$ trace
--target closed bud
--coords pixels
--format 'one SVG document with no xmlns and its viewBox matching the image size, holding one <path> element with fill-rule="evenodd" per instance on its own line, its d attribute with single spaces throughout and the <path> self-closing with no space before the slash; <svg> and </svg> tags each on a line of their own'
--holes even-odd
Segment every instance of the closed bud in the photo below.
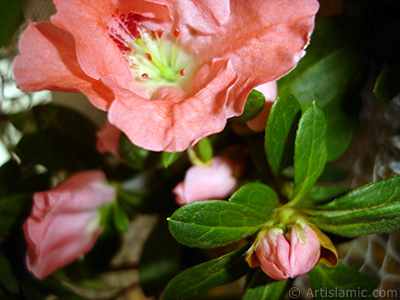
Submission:
<svg viewBox="0 0 400 300">
<path fill-rule="evenodd" d="M 284 235 L 282 228 L 273 228 L 269 230 L 257 240 L 255 244 L 249 251 L 247 259 L 251 267 L 255 267 L 260 266 L 264 273 L 270 277 L 277 280 L 284 280 L 308 273 L 319 261 L 321 245 L 317 236 L 310 226 L 306 225 L 303 228 L 302 225 L 296 223 L 289 232 Z"/>
</svg>

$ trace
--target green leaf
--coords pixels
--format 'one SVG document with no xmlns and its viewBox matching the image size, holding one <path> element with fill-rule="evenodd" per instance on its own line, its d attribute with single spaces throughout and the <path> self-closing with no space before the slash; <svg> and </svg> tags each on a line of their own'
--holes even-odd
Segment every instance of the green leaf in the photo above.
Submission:
<svg viewBox="0 0 400 300">
<path fill-rule="evenodd" d="M 198 145 L 196 145 L 200 158 L 205 162 L 210 162 L 213 157 L 213 150 L 212 145 L 209 139 L 207 137 L 202 139 L 196 144 Z"/>
<path fill-rule="evenodd" d="M 123 209 L 118 203 L 117 201 L 114 201 L 112 207 L 114 218 L 114 222 L 117 229 L 122 233 L 123 233 L 128 230 L 130 223 L 130 222 L 129 218 L 127 214 Z"/>
<path fill-rule="evenodd" d="M 265 223 L 268 217 L 261 214 L 256 210 L 237 203 L 220 200 L 208 200 L 194 202 L 184 206 L 177 210 L 168 220 L 171 233 L 178 242 L 190 247 L 206 248 L 219 247 L 228 244 L 246 236 L 253 234 Z"/>
<path fill-rule="evenodd" d="M 249 267 L 244 258 L 245 251 L 249 248 L 247 246 L 239 250 L 230 253 L 213 260 L 198 265 L 184 271 L 171 280 L 167 286 L 161 299 L 166 300 L 183 300 L 206 292 L 215 287 L 229 283 L 238 279 L 245 275 L 249 271 Z"/>
<path fill-rule="evenodd" d="M 272 107 L 268 120 L 265 135 L 265 149 L 269 165 L 272 171 L 277 175 L 292 162 L 293 156 L 294 142 L 298 121 L 301 115 L 301 109 L 297 100 L 292 95 L 282 95 L 275 102 Z"/>
<path fill-rule="evenodd" d="M 9 41 L 16 30 L 23 20 L 23 9 L 25 5 L 26 0 L 15 0 L 11 1 L 5 0 L 1 0 L 0 3 L 0 46 L 4 46 Z"/>
<path fill-rule="evenodd" d="M 355 80 L 360 78 L 357 73 L 363 65 L 365 38 L 364 30 L 357 18 L 343 15 L 326 18 L 317 21 L 306 56 L 300 60 L 297 67 L 287 75 L 278 81 L 279 94 L 293 94 L 299 101 L 303 110 L 315 100 L 326 115 L 328 138 L 328 160 L 330 161 L 340 156 L 347 148 L 355 132 L 357 120 L 345 112 L 342 107 L 348 107 L 352 101 L 344 100 L 348 92 L 357 85 Z M 343 121 L 352 126 L 346 126 Z"/>
<path fill-rule="evenodd" d="M 33 108 L 32 110 L 36 126 L 36 131 L 30 131 L 34 130 L 34 126 L 29 126 L 31 129 L 22 138 L 18 144 L 16 150 L 17 154 L 21 157 L 22 161 L 40 164 L 51 170 L 65 169 L 74 172 L 90 168 L 98 168 L 100 164 L 100 156 L 96 148 L 96 128 L 86 117 L 75 111 L 65 107 L 50 105 L 42 105 Z M 15 119 L 23 118 L 24 113 L 16 116 Z"/>
<path fill-rule="evenodd" d="M 318 107 L 314 102 L 304 113 L 300 119 L 299 126 L 296 136 L 295 146 L 294 167 L 294 190 L 293 199 L 302 199 L 313 186 L 323 171 L 325 167 L 327 153 L 325 144 L 326 134 L 326 125 L 323 112 Z"/>
<path fill-rule="evenodd" d="M 327 161 L 332 161 L 341 156 L 347 149 L 351 142 L 356 131 L 358 127 L 358 119 L 354 116 L 350 114 L 343 112 L 342 105 L 335 104 L 326 105 L 326 106 L 322 108 L 325 118 L 327 125 L 326 137 L 327 157 Z M 345 102 L 346 98 L 342 101 Z"/>
<path fill-rule="evenodd" d="M 376 82 L 374 87 L 373 92 L 376 98 L 380 102 L 387 102 L 393 99 L 396 95 L 400 93 L 400 65 L 393 65 L 385 68 L 379 75 Z"/>
<path fill-rule="evenodd" d="M 131 141 L 127 138 L 125 134 L 121 134 L 119 145 L 119 154 L 121 158 L 129 164 L 132 168 L 137 169 L 143 169 L 146 163 L 147 158 L 149 154 L 149 151 L 139 147 L 131 143 Z"/>
<path fill-rule="evenodd" d="M 182 152 L 162 152 L 162 163 L 165 168 L 169 167 L 172 164 L 181 156 Z"/>
<path fill-rule="evenodd" d="M 322 263 L 320 263 L 310 271 L 308 275 L 310 281 L 311 287 L 307 292 L 307 297 L 312 296 L 315 300 L 328 298 L 337 299 L 375 299 L 371 297 L 373 291 L 376 287 L 376 280 L 371 276 L 359 272 L 341 263 L 332 268 Z"/>
<path fill-rule="evenodd" d="M 311 190 L 307 195 L 307 199 L 311 200 L 314 204 L 322 204 L 332 200 L 347 193 L 349 191 L 347 188 L 327 187 L 322 186 L 318 187 L 315 187 L 311 189 Z"/>
<path fill-rule="evenodd" d="M 32 194 L 15 194 L 8 197 L 0 201 L 0 237 L 6 237 L 14 227 L 26 217 L 29 213 L 31 209 L 32 198 Z"/>
<path fill-rule="evenodd" d="M 276 281 L 272 279 L 265 275 L 261 269 L 258 269 L 254 275 L 251 279 L 244 293 L 242 300 L 267 300 L 271 299 L 278 300 L 283 298 L 287 291 L 290 285 L 291 281 L 289 280 Z"/>
<path fill-rule="evenodd" d="M 15 276 L 12 269 L 12 266 L 8 259 L 0 252 L 0 285 L 11 292 L 18 293 L 19 293 L 19 282 L 17 278 Z"/>
<path fill-rule="evenodd" d="M 320 229 L 340 235 L 350 237 L 379 233 L 390 232 L 396 229 L 400 228 L 400 176 L 396 176 L 385 180 L 367 185 L 351 192 L 329 203 L 311 208 L 302 208 L 302 211 L 308 215 L 311 222 L 315 223 Z"/>
<path fill-rule="evenodd" d="M 230 201 L 243 205 L 256 210 L 260 213 L 265 216 L 269 216 L 272 211 L 279 203 L 279 199 L 275 191 L 266 185 L 258 183 L 250 183 L 243 186 L 238 190 L 231 196 Z"/>
<path fill-rule="evenodd" d="M 157 223 L 143 246 L 138 268 L 139 272 L 140 285 L 146 296 L 153 296 L 158 294 L 174 276 L 178 273 L 180 265 L 180 261 L 182 250 L 182 246 L 175 241 L 168 230 L 168 224 L 164 217 L 160 217 Z"/>
<path fill-rule="evenodd" d="M 244 122 L 254 119 L 257 115 L 261 112 L 265 105 L 265 99 L 264 95 L 260 92 L 256 90 L 252 90 L 249 94 L 245 103 L 245 105 L 244 110 L 241 116 L 237 117 L 238 120 Z"/>
</svg>

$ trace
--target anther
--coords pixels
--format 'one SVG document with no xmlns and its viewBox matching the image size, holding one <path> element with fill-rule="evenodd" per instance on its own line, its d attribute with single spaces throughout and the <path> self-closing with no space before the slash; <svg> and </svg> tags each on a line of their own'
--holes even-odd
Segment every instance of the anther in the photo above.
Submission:
<svg viewBox="0 0 400 300">
<path fill-rule="evenodd" d="M 145 54 L 146 56 L 149 61 L 152 61 L 152 57 L 150 53 L 147 53 Z"/>
<path fill-rule="evenodd" d="M 159 38 L 161 38 L 163 33 L 163 30 L 159 29 L 158 31 L 157 29 L 157 34 Z"/>
<path fill-rule="evenodd" d="M 177 37 L 178 37 L 180 32 L 179 29 L 175 29 L 174 32 L 174 36 Z"/>
<path fill-rule="evenodd" d="M 186 70 L 185 69 L 181 69 L 180 71 L 180 75 L 183 76 L 186 74 Z"/>
<path fill-rule="evenodd" d="M 149 79 L 149 77 L 147 73 L 144 73 L 140 76 L 144 79 Z"/>
</svg>

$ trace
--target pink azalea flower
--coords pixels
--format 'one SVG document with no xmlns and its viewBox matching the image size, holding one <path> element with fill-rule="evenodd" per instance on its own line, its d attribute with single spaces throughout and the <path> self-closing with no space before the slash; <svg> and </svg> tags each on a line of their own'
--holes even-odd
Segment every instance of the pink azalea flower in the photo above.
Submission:
<svg viewBox="0 0 400 300">
<path fill-rule="evenodd" d="M 237 184 L 237 180 L 234 175 L 235 168 L 233 163 L 229 158 L 220 156 L 213 158 L 210 165 L 200 166 L 193 166 L 188 169 L 185 176 L 184 181 L 180 182 L 174 189 L 173 192 L 176 197 L 176 202 L 180 205 L 184 205 L 195 201 L 204 200 L 216 200 L 225 199 L 232 194 Z"/>
<path fill-rule="evenodd" d="M 58 186 L 52 190 L 34 193 L 34 204 L 31 214 L 25 222 L 23 227 L 28 246 L 26 261 L 28 269 L 38 278 L 44 278 L 59 268 L 68 264 L 91 249 L 102 230 L 99 223 L 100 217 L 98 208 L 114 200 L 116 196 L 115 189 L 105 183 L 105 175 L 100 171 L 87 171 L 73 175 Z"/>
<path fill-rule="evenodd" d="M 255 248 L 255 252 L 262 270 L 270 277 L 277 280 L 284 280 L 308 273 L 318 262 L 320 257 L 320 243 L 316 234 L 307 224 L 302 232 L 303 233 L 299 233 L 299 229 L 295 225 L 291 231 L 287 233 L 285 238 L 282 230 L 278 228 L 271 229 L 267 233 L 259 239 Z M 304 234 L 305 241 L 300 241 L 298 234 Z"/>
<path fill-rule="evenodd" d="M 105 122 L 101 128 L 97 133 L 97 144 L 96 146 L 100 153 L 108 153 L 106 152 L 113 154 L 117 157 L 119 157 L 119 142 L 121 134 L 121 131 L 113 125 L 108 122 Z"/>
<path fill-rule="evenodd" d="M 248 94 L 253 88 L 278 79 L 293 69 L 304 53 L 314 26 L 314 18 L 319 5 L 317 0 L 255 0 L 251 1 L 207 0 L 137 0 L 133 1 L 123 0 L 54 0 L 57 10 L 50 22 L 30 23 L 20 42 L 21 55 L 16 58 L 14 72 L 19 87 L 26 93 L 45 89 L 84 93 L 95 106 L 108 112 L 108 120 L 125 133 L 134 144 L 150 150 L 181 151 L 196 144 L 201 138 L 222 131 L 228 118 L 241 114 Z"/>
</svg>

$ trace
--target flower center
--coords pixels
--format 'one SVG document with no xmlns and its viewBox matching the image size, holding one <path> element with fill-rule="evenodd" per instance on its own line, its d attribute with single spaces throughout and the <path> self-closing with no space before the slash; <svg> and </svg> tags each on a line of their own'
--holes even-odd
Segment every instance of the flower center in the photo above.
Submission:
<svg viewBox="0 0 400 300">
<path fill-rule="evenodd" d="M 185 87 L 190 75 L 192 57 L 183 48 L 180 43 L 180 37 L 179 30 L 169 31 L 158 30 L 156 31 L 151 31 L 142 26 L 139 21 L 139 16 L 131 13 L 121 15 L 112 19 L 107 26 L 110 36 L 120 49 L 129 65 L 133 78 L 133 84 L 139 89 L 150 97 L 158 88 L 167 86 L 177 86 L 181 88 Z"/>
</svg>

